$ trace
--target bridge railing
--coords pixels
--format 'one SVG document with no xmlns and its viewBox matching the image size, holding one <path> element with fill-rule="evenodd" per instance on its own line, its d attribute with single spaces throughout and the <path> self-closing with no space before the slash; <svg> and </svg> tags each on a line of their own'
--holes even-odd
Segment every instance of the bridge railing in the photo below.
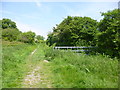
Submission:
<svg viewBox="0 0 120 90">
<path fill-rule="evenodd" d="M 82 47 L 75 46 L 77 47 L 73 46 L 57 46 L 55 47 L 54 48 L 54 49 L 63 50 L 70 50 L 76 52 L 89 52 L 95 50 L 96 47 L 91 47 L 93 46 L 89 47 L 81 46 Z"/>
</svg>

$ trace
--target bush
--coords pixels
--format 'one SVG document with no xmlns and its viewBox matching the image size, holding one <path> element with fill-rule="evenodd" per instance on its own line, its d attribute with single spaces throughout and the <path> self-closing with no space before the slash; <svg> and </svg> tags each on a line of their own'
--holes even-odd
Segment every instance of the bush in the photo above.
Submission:
<svg viewBox="0 0 120 90">
<path fill-rule="evenodd" d="M 2 39 L 12 41 L 16 41 L 18 39 L 18 35 L 21 33 L 18 29 L 14 29 L 8 28 L 6 29 L 2 29 Z"/>
<path fill-rule="evenodd" d="M 19 37 L 19 41 L 26 43 L 34 43 L 35 33 L 31 31 L 26 32 L 22 33 Z"/>
</svg>

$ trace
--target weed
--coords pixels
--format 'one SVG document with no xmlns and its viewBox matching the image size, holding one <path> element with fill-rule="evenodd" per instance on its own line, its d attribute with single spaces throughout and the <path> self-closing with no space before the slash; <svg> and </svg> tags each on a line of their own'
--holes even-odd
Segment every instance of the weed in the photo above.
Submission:
<svg viewBox="0 0 120 90">
<path fill-rule="evenodd" d="M 48 48 L 48 49 L 45 53 L 46 58 L 51 57 L 50 62 L 51 60 L 52 71 L 54 75 L 53 82 L 54 87 L 61 88 L 117 88 L 118 76 L 118 60 L 116 59 L 112 59 L 106 56 L 103 56 L 99 54 L 95 55 L 87 55 L 80 53 L 82 54 L 75 53 L 69 52 L 71 51 L 66 51 L 54 50 L 50 48 Z"/>
</svg>

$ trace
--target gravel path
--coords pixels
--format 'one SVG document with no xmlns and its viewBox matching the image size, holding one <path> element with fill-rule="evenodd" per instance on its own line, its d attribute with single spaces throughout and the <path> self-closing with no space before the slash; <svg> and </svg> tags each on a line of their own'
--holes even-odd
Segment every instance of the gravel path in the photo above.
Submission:
<svg viewBox="0 0 120 90">
<path fill-rule="evenodd" d="M 23 80 L 22 87 L 25 88 L 51 88 L 51 87 L 48 80 L 47 79 L 46 74 L 45 76 L 44 72 L 42 72 L 44 68 L 43 67 L 42 68 L 40 64 L 36 65 L 36 66 L 31 63 L 29 66 L 30 71 L 29 71 Z M 28 58 L 29 58 L 30 61 L 31 59 L 31 58 L 33 55 L 37 50 L 36 48 L 30 55 Z M 44 60 L 43 63 L 50 63 L 46 60 Z M 34 66 L 34 68 L 30 68 L 33 67 Z"/>
<path fill-rule="evenodd" d="M 32 72 L 28 72 L 28 74 L 24 79 L 24 80 L 23 84 L 25 88 L 31 88 L 36 87 L 36 83 L 37 84 L 40 82 L 41 78 L 41 77 L 40 73 L 36 73 L 40 70 L 40 67 L 38 65 Z"/>
</svg>

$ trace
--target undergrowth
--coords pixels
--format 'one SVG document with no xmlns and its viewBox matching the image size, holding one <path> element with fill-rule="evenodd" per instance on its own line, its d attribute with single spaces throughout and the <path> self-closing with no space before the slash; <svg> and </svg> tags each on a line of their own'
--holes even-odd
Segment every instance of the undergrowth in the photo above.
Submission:
<svg viewBox="0 0 120 90">
<path fill-rule="evenodd" d="M 101 54 L 93 55 L 87 55 L 80 53 L 75 53 L 68 51 L 53 50 L 52 46 L 51 48 L 47 48 L 45 51 L 45 55 L 46 59 L 50 61 L 51 62 L 52 70 L 52 71 L 54 75 L 52 79 L 54 83 L 53 82 L 53 87 L 60 88 L 117 88 L 118 86 L 118 60 L 116 59 L 112 59 L 106 56 L 100 55 Z"/>
<path fill-rule="evenodd" d="M 26 74 L 26 70 L 32 70 L 32 67 L 29 68 L 29 65 L 32 65 L 34 69 L 34 67 L 39 66 L 43 67 L 40 72 L 42 73 L 44 72 L 46 78 L 49 78 L 50 82 L 52 88 L 117 88 L 118 86 L 118 59 L 114 58 L 115 59 L 112 59 L 107 56 L 99 54 L 93 55 L 86 55 L 83 53 L 74 53 L 69 51 L 59 50 L 54 50 L 53 47 L 49 47 L 44 44 L 38 45 L 33 45 L 16 42 L 3 42 L 2 49 L 2 80 L 3 88 L 19 88 L 22 86 L 21 83 L 23 80 Z M 31 57 L 31 52 L 35 50 L 36 47 L 37 49 L 37 51 Z M 46 64 L 42 64 L 44 63 L 46 63 L 42 60 L 47 60 L 50 62 Z M 40 83 L 38 86 L 38 87 L 42 87 L 42 83 L 40 81 Z M 47 81 L 44 82 L 47 84 Z M 44 79 L 44 78 L 45 77 L 41 78 Z"/>
<path fill-rule="evenodd" d="M 25 71 L 24 66 L 27 62 L 27 58 L 30 54 L 36 47 L 36 45 L 25 44 L 23 43 L 15 42 L 11 42 L 3 41 L 2 46 L 2 87 L 5 88 L 11 88 L 15 87 L 17 88 L 21 86 L 20 84 L 22 79 L 23 79 L 23 75 Z"/>
</svg>

